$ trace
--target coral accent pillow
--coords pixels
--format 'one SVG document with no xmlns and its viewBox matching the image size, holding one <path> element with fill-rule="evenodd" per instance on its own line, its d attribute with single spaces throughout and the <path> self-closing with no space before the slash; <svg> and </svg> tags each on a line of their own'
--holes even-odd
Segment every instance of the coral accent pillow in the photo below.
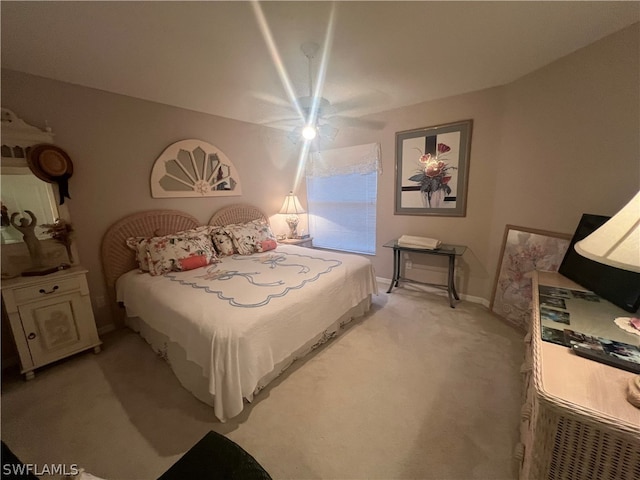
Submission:
<svg viewBox="0 0 640 480">
<path fill-rule="evenodd" d="M 180 267 L 180 271 L 186 271 L 195 269 L 204 266 L 208 265 L 209 263 L 208 259 L 206 255 L 196 255 L 198 256 L 193 256 L 185 258 L 179 259 L 178 262 Z"/>
<path fill-rule="evenodd" d="M 271 250 L 273 250 L 277 248 L 277 242 L 274 240 L 263 240 L 256 245 L 258 253 L 259 252 L 265 252 Z"/>
</svg>

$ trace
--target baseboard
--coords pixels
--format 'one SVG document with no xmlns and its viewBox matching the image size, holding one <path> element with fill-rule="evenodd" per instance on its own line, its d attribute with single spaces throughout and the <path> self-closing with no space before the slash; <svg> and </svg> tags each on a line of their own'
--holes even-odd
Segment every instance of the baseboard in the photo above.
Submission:
<svg viewBox="0 0 640 480">
<path fill-rule="evenodd" d="M 442 296 L 448 297 L 447 291 L 439 288 L 421 284 L 415 283 L 407 283 L 413 288 L 422 291 Z M 474 303 L 480 304 L 488 308 L 490 304 L 489 300 L 479 297 L 458 292 L 459 296 L 462 300 L 468 301 Z M 382 277 L 376 277 L 377 282 L 387 285 L 390 285 L 391 279 L 386 278 Z"/>
<path fill-rule="evenodd" d="M 102 326 L 97 329 L 98 331 L 98 336 L 102 335 L 115 331 L 116 327 L 113 323 L 108 323 L 110 324 L 104 325 Z"/>
</svg>

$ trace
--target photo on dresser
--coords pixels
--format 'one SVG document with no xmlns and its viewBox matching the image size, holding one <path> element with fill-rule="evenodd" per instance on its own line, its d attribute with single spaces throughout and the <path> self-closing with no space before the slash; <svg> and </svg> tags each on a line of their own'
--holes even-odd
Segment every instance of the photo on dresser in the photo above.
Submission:
<svg viewBox="0 0 640 480">
<path fill-rule="evenodd" d="M 541 324 L 541 336 L 542 340 L 564 346 L 569 346 L 565 342 L 565 338 L 563 330 L 547 327 Z"/>
<path fill-rule="evenodd" d="M 540 306 L 550 307 L 562 309 L 566 309 L 566 304 L 564 298 L 555 297 L 544 295 L 539 295 L 539 300 Z"/>
<path fill-rule="evenodd" d="M 600 338 L 600 340 L 605 352 L 618 359 L 640 364 L 640 348 L 636 346 L 611 340 Z"/>
<path fill-rule="evenodd" d="M 539 285 L 538 290 L 539 294 L 559 298 L 563 298 L 567 299 L 571 298 L 570 291 L 567 289 L 556 287 L 543 285 Z"/>
<path fill-rule="evenodd" d="M 569 312 L 557 310 L 551 308 L 545 307 L 540 307 L 540 314 L 541 320 L 547 320 L 568 325 L 570 324 L 570 316 Z"/>
<path fill-rule="evenodd" d="M 640 347 L 600 337 L 594 337 L 571 330 L 565 328 L 564 333 L 567 344 L 572 350 L 577 355 L 608 365 L 635 373 L 640 373 Z"/>
<path fill-rule="evenodd" d="M 581 299 L 593 302 L 600 302 L 600 297 L 594 293 L 589 291 L 571 290 L 571 293 L 573 297 L 577 299 Z"/>
<path fill-rule="evenodd" d="M 572 346 L 577 345 L 583 348 L 601 352 L 604 352 L 604 349 L 598 337 L 595 337 L 578 332 L 568 329 L 564 329 L 565 344 L 568 346 Z"/>
</svg>

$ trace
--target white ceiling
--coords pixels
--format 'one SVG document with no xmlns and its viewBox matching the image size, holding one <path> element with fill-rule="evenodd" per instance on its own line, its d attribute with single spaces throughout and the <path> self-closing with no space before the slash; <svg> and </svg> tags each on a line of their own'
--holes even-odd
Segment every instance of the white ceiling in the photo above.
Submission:
<svg viewBox="0 0 640 480">
<path fill-rule="evenodd" d="M 76 84 L 248 122 L 280 126 L 276 120 L 293 116 L 293 112 L 257 20 L 255 4 L 244 2 L 1 2 L 1 67 Z M 323 95 L 333 103 L 336 112 L 354 117 L 507 83 L 631 24 L 640 21 L 640 2 L 338 2 L 335 7 Z M 308 63 L 299 46 L 311 40 L 323 45 L 333 3 L 326 2 L 263 2 L 259 4 L 297 96 L 308 95 Z"/>
</svg>

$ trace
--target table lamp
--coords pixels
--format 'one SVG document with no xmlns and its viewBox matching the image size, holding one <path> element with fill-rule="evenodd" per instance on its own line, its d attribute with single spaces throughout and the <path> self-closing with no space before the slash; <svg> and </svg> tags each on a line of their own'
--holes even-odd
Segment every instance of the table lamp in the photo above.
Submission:
<svg viewBox="0 0 640 480">
<path fill-rule="evenodd" d="M 640 272 L 640 190 L 620 211 L 590 235 L 575 244 L 575 250 L 581 255 L 591 260 L 614 267 L 635 272 Z M 627 400 L 640 409 L 640 375 L 630 379 L 628 386 Z"/>
<path fill-rule="evenodd" d="M 575 243 L 575 250 L 581 255 L 594 261 L 618 268 L 635 272 L 640 272 L 640 190 L 626 206 L 594 232 L 579 242 Z"/>
<path fill-rule="evenodd" d="M 278 213 L 287 215 L 286 220 L 290 230 L 287 238 L 295 238 L 298 236 L 297 231 L 297 226 L 299 222 L 298 214 L 305 213 L 305 211 L 302 207 L 296 195 L 294 195 L 291 191 L 285 198 L 283 205 Z"/>
</svg>

